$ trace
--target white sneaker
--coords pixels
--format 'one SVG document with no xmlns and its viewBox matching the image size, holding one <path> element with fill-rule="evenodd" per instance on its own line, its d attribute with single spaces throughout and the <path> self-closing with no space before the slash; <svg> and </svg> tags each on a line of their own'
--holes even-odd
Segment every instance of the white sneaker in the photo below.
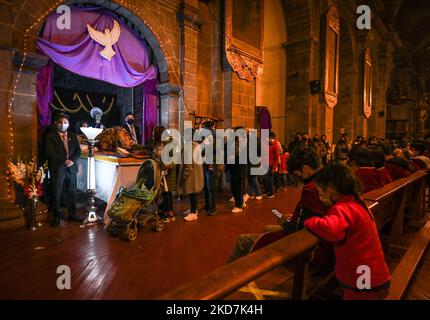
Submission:
<svg viewBox="0 0 430 320">
<path fill-rule="evenodd" d="M 229 201 L 234 203 L 235 201 L 234 197 L 232 197 L 232 199 L 231 197 Z"/>
<path fill-rule="evenodd" d="M 192 211 L 189 209 L 187 210 L 183 212 L 182 211 L 182 215 L 186 216 L 187 215 Z"/>
<path fill-rule="evenodd" d="M 260 200 L 264 197 L 260 196 L 256 196 L 255 198 L 256 200 Z"/>
<path fill-rule="evenodd" d="M 232 209 L 232 213 L 241 213 L 242 212 L 242 208 L 235 207 Z"/>
<path fill-rule="evenodd" d="M 184 220 L 188 222 L 194 221 L 198 219 L 198 214 L 196 213 L 189 213 L 185 218 L 184 216 Z"/>
<path fill-rule="evenodd" d="M 248 194 L 244 194 L 243 197 L 243 202 L 246 203 L 249 198 L 249 195 Z"/>
</svg>

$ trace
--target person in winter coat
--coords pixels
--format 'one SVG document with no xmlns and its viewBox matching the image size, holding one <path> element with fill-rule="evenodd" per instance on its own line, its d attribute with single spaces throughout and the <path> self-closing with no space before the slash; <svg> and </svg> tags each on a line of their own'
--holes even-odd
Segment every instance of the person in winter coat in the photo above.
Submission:
<svg viewBox="0 0 430 320">
<path fill-rule="evenodd" d="M 390 283 L 391 276 L 385 260 L 375 221 L 373 215 L 359 196 L 357 190 L 357 182 L 351 169 L 340 162 L 326 167 L 317 173 L 315 180 L 321 201 L 331 206 L 326 215 L 322 217 L 311 217 L 304 222 L 305 228 L 323 239 L 334 243 L 335 255 L 335 274 L 343 290 L 343 300 L 361 300 L 382 299 L 386 297 Z"/>
<path fill-rule="evenodd" d="M 185 141 L 184 144 L 191 143 L 192 145 L 192 156 L 184 154 L 185 147 L 182 153 L 183 160 L 179 168 L 178 179 L 178 192 L 184 195 L 188 195 L 190 199 L 190 209 L 188 214 L 183 219 L 188 222 L 198 220 L 197 203 L 197 194 L 202 191 L 204 186 L 203 163 L 201 155 L 201 149 L 199 143 L 192 141 Z M 185 158 L 187 157 L 191 159 L 190 163 L 185 163 Z"/>
<path fill-rule="evenodd" d="M 269 167 L 268 171 L 265 176 L 265 180 L 266 198 L 274 198 L 274 173 L 278 172 L 280 160 L 280 149 L 278 144 L 275 139 L 276 137 L 274 132 L 270 132 L 269 137 L 269 152 L 268 159 L 264 159 L 269 161 Z"/>
<path fill-rule="evenodd" d="M 232 210 L 233 213 L 241 213 L 243 209 L 246 205 L 244 200 L 245 188 L 245 181 L 248 171 L 248 167 L 247 163 L 240 163 L 240 154 L 247 153 L 246 133 L 247 132 L 243 131 L 244 135 L 235 138 L 235 144 L 234 153 L 228 154 L 228 149 L 226 144 L 225 147 L 225 152 L 226 160 L 225 171 L 230 175 L 230 181 L 231 191 L 233 195 L 234 199 L 234 207 Z M 243 126 L 234 128 L 235 132 L 239 130 L 244 130 Z"/>
<path fill-rule="evenodd" d="M 279 169 L 280 178 L 281 182 L 281 190 L 286 190 L 288 185 L 288 173 L 287 162 L 289 157 L 289 153 L 287 148 L 288 147 L 284 146 L 282 151 L 283 151 L 281 158 Z"/>
</svg>

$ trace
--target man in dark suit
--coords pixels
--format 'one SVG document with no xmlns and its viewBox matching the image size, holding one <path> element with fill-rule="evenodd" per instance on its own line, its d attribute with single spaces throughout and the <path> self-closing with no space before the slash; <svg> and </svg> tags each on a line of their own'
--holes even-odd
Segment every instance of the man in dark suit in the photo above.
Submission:
<svg viewBox="0 0 430 320">
<path fill-rule="evenodd" d="M 133 113 L 127 113 L 125 117 L 125 123 L 123 126 L 127 131 L 132 139 L 134 144 L 141 144 L 141 132 L 139 127 L 135 125 L 135 117 Z"/>
<path fill-rule="evenodd" d="M 53 215 L 51 226 L 55 227 L 59 226 L 61 217 L 61 210 L 62 196 L 69 213 L 69 220 L 80 221 L 84 219 L 78 216 L 76 210 L 77 169 L 77 162 L 81 153 L 79 143 L 75 134 L 67 131 L 69 124 L 69 116 L 65 114 L 59 114 L 56 119 L 55 124 L 56 129 L 46 135 L 45 140 L 45 151 L 49 169 L 51 182 L 51 196 Z"/>
</svg>

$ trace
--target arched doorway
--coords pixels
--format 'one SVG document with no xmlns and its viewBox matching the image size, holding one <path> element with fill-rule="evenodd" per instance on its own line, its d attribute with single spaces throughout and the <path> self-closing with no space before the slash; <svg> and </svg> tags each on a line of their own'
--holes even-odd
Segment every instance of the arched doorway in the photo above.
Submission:
<svg viewBox="0 0 430 320">
<path fill-rule="evenodd" d="M 151 49 L 153 56 L 153 62 L 157 67 L 159 74 L 159 82 L 164 83 L 169 81 L 168 64 L 162 49 L 161 50 L 160 42 L 152 32 L 145 22 L 134 13 L 124 6 L 118 4 L 113 1 L 97 0 L 70 0 L 65 2 L 66 5 L 74 5 L 83 7 L 88 6 L 98 6 L 106 8 L 113 12 L 128 26 L 135 31 L 138 37 L 146 42 Z"/>
<path fill-rule="evenodd" d="M 64 111 L 64 105 L 55 89 L 66 89 L 81 90 L 86 88 L 91 89 L 97 93 L 113 93 L 112 101 L 120 101 L 118 113 L 110 106 L 108 112 L 112 114 L 113 125 L 121 125 L 125 114 L 133 111 L 142 125 L 146 142 L 151 135 L 151 128 L 160 122 L 160 114 L 156 113 L 161 110 L 166 101 L 159 98 L 159 92 L 155 85 L 155 81 L 161 83 L 169 80 L 168 65 L 158 42 L 143 22 L 126 9 L 111 2 L 102 2 L 103 6 L 98 5 L 100 1 L 89 1 L 82 4 L 80 0 L 67 2 L 73 10 L 71 15 L 74 24 L 79 26 L 68 33 L 67 30 L 59 31 L 54 25 L 58 15 L 51 14 L 49 31 L 40 35 L 56 34 L 53 39 L 72 37 L 74 39 L 77 32 L 77 39 L 72 41 L 72 48 L 69 43 L 59 50 L 50 50 L 52 46 L 43 41 L 38 41 L 39 49 L 54 62 L 61 65 L 63 70 L 56 65 L 53 79 L 55 96 L 51 101 L 57 100 L 57 104 L 63 105 L 60 111 Z M 107 27 L 113 27 L 105 23 L 112 23 L 116 19 L 122 27 L 118 44 L 123 46 L 117 48 L 117 57 L 108 62 L 95 53 L 95 48 L 85 27 L 94 21 Z M 88 114 L 90 107 L 85 107 L 77 95 L 80 105 Z M 117 86 L 116 87 L 97 81 L 100 74 L 100 79 Z M 88 96 L 88 92 L 84 92 L 89 104 L 93 106 Z M 86 45 L 81 39 L 89 39 L 90 45 Z M 147 87 L 148 79 L 152 84 L 151 88 Z M 80 63 L 86 68 L 76 68 Z M 82 64 L 86 59 L 90 60 L 86 64 Z M 68 56 L 62 53 L 67 52 L 72 54 Z M 152 110 L 150 115 L 148 117 L 148 110 Z M 74 92 L 74 100 L 78 92 Z M 127 52 L 128 48 L 134 52 Z M 87 69 L 94 69 L 89 73 Z M 153 97 L 148 100 L 147 96 Z M 40 113 L 40 103 L 38 103 Z"/>
</svg>

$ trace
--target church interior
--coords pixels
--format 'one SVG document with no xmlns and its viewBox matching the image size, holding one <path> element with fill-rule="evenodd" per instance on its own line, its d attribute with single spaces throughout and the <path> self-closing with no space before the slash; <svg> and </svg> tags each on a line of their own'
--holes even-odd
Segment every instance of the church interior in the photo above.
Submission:
<svg viewBox="0 0 430 320">
<path fill-rule="evenodd" d="M 429 0 L 131 0 L 0 0 L 0 141 L 0 299 L 5 300 L 311 300 L 374 299 L 397 300 L 430 300 L 430 177 L 430 4 Z M 225 156 L 223 163 L 199 163 L 195 158 L 196 151 L 207 160 L 206 140 Z M 238 162 L 241 154 L 249 155 L 253 133 L 257 134 L 261 162 Z M 242 137 L 235 136 L 230 150 L 227 137 L 217 139 L 220 132 L 244 133 L 247 145 L 241 146 Z M 210 132 L 212 139 L 188 141 L 186 133 Z M 255 176 L 252 169 L 266 164 L 266 172 Z M 177 162 L 164 161 L 171 153 L 180 155 Z M 185 159 L 187 151 L 194 156 L 190 164 Z"/>
</svg>

